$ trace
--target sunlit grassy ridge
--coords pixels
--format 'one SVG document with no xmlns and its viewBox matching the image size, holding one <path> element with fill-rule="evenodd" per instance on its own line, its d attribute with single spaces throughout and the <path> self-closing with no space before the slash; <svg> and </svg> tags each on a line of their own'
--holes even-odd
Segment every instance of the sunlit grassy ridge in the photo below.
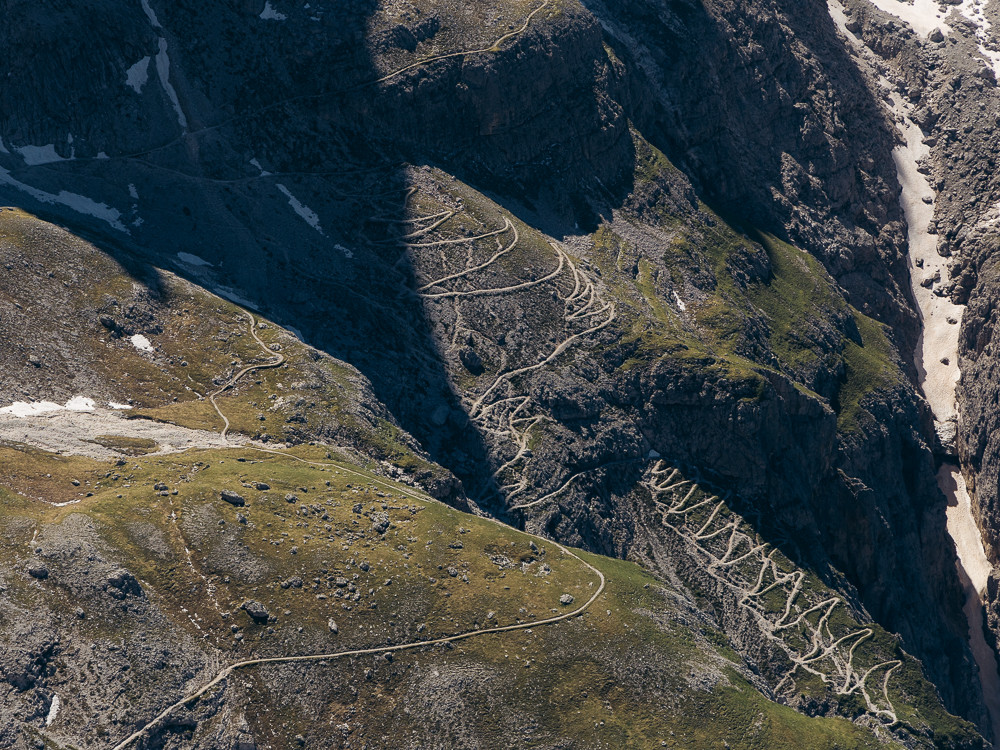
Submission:
<svg viewBox="0 0 1000 750">
<path fill-rule="evenodd" d="M 3 491 L 0 541 L 7 564 L 3 598 L 20 606 L 57 599 L 62 608 L 86 610 L 84 628 L 91 638 L 113 638 L 126 622 L 97 606 L 101 593 L 84 591 L 72 579 L 75 562 L 52 553 L 52 542 L 87 519 L 104 554 L 128 566 L 152 604 L 193 641 L 202 641 L 221 663 L 257 656 L 306 654 L 438 638 L 480 628 L 543 619 L 566 609 L 559 597 L 569 593 L 578 605 L 595 591 L 597 576 L 554 544 L 453 510 L 347 464 L 312 466 L 284 457 L 236 449 L 137 458 L 122 466 L 29 454 L 26 464 L 54 483 L 88 480 L 93 496 L 60 508 Z M 454 746 L 472 736 L 484 747 L 498 747 L 516 737 L 537 742 L 573 739 L 586 747 L 655 747 L 730 743 L 731 747 L 873 747 L 879 744 L 867 730 L 841 719 L 810 719 L 765 699 L 748 681 L 722 635 L 675 592 L 629 563 L 583 554 L 607 576 L 607 589 L 582 618 L 398 655 L 391 661 L 352 660 L 307 666 L 261 666 L 244 675 L 254 699 L 246 713 L 262 747 L 285 747 L 297 733 L 339 746 L 339 735 L 316 726 L 317 715 L 349 717 L 353 737 L 381 743 L 443 730 Z M 43 734 L 65 747 L 81 747 L 72 727 L 57 723 Z M 88 736 L 113 738 L 125 728 L 102 724 L 98 706 L 87 724 Z M 462 720 L 441 724 L 433 701 L 459 700 Z M 274 680 L 310 688 L 311 696 L 288 703 Z M 79 709 L 56 671 L 48 683 L 63 696 L 66 717 Z M 274 619 L 256 621 L 240 607 L 248 600 L 259 601 Z M 120 699 L 127 702 L 158 687 L 137 679 Z M 48 579 L 38 582 L 23 571 L 36 559 L 49 567 Z M 303 447 L 293 455 L 329 465 L 323 449 Z M 240 493 L 248 504 L 238 508 L 220 499 L 223 488 Z M 163 694 L 164 705 L 180 696 Z"/>
</svg>

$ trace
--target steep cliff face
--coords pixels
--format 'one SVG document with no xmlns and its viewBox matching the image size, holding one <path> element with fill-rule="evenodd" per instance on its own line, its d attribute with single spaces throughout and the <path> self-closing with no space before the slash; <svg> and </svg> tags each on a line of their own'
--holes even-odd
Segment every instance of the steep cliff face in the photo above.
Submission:
<svg viewBox="0 0 1000 750">
<path fill-rule="evenodd" d="M 694 587 L 700 574 L 678 577 L 675 568 L 694 565 L 645 501 L 657 459 L 665 457 L 730 495 L 758 535 L 840 593 L 860 623 L 873 617 L 921 659 L 949 709 L 986 724 L 965 641 L 953 549 L 944 532 L 944 500 L 935 486 L 929 417 L 913 387 L 912 349 L 919 332 L 909 298 L 890 124 L 872 89 L 848 53 L 824 7 L 799 3 L 491 3 L 470 14 L 452 4 L 352 4 L 292 9 L 269 3 L 151 3 L 133 8 L 107 2 L 108 34 L 87 41 L 86 60 L 107 75 L 44 89 L 52 70 L 15 62 L 47 45 L 56 49 L 55 69 L 84 53 L 78 33 L 83 11 L 11 3 L 4 12 L 26 20 L 6 30 L 12 55 L 0 68 L 18 81 L 0 123 L 0 196 L 69 221 L 86 233 L 149 259 L 300 330 L 309 342 L 362 371 L 392 419 L 437 465 L 422 478 L 435 495 L 563 540 L 643 562 L 667 580 Z M 751 668 L 768 659 L 763 627 L 722 596 L 711 614 Z M 775 668 L 764 689 L 809 712 L 880 716 L 878 707 L 851 705 L 848 692 L 805 701 Z"/>
<path fill-rule="evenodd" d="M 904 347 L 913 346 L 917 325 L 909 302 L 903 228 L 891 150 L 895 141 L 884 111 L 835 30 L 825 5 L 813 3 L 656 2 L 603 4 L 595 1 L 586 3 L 607 27 L 610 41 L 630 63 L 632 113 L 646 135 L 692 176 L 700 192 L 723 211 L 782 233 L 820 258 L 859 309 L 894 326 Z"/>
</svg>

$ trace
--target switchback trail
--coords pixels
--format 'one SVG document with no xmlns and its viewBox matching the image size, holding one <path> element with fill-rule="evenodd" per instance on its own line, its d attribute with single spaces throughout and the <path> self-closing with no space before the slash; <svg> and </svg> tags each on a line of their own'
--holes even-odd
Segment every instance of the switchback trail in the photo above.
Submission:
<svg viewBox="0 0 1000 750">
<path fill-rule="evenodd" d="M 228 382 L 209 395 L 210 402 L 224 422 L 224 427 L 221 434 L 223 439 L 227 439 L 230 426 L 230 422 L 218 405 L 215 398 L 232 387 L 243 377 L 251 372 L 264 369 L 273 369 L 281 366 L 287 361 L 283 354 L 274 352 L 260 339 L 256 332 L 256 320 L 252 314 L 246 312 L 250 325 L 250 332 L 253 337 L 266 353 L 275 355 L 276 359 L 265 363 L 247 366 L 234 375 Z"/>
</svg>

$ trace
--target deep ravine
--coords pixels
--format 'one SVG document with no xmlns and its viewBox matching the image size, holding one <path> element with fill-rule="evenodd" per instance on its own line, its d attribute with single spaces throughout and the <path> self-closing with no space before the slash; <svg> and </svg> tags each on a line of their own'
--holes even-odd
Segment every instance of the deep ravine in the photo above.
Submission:
<svg viewBox="0 0 1000 750">
<path fill-rule="evenodd" d="M 934 294 L 934 286 L 949 280 L 946 259 L 937 254 L 937 237 L 927 230 L 934 214 L 934 195 L 925 177 L 918 170 L 918 162 L 928 151 L 920 128 L 907 116 L 905 105 L 898 94 L 893 94 L 893 108 L 904 142 L 893 151 L 902 190 L 900 201 L 908 224 L 909 263 L 913 290 L 922 321 L 922 334 L 914 357 L 921 388 L 932 410 L 938 435 L 946 446 L 953 445 L 959 416 L 955 391 L 961 375 L 958 362 L 958 336 L 964 306 L 954 304 L 948 296 Z M 994 746 L 1000 747 L 1000 679 L 995 652 L 985 639 L 982 601 L 991 569 L 971 506 L 971 500 L 958 462 L 944 462 L 937 475 L 938 484 L 947 499 L 947 529 L 956 546 L 958 571 L 966 596 L 964 611 L 969 623 L 970 647 L 979 669 L 984 699 L 993 726 Z M 935 282 L 925 286 L 928 279 Z"/>
<path fill-rule="evenodd" d="M 900 202 L 908 227 L 908 263 L 913 293 L 921 319 L 921 335 L 913 356 L 921 389 L 933 413 L 935 429 L 945 450 L 953 456 L 959 418 L 956 391 L 960 378 L 958 343 L 964 306 L 954 304 L 948 295 L 935 293 L 949 281 L 947 259 L 937 254 L 938 238 L 929 229 L 934 217 L 936 196 L 919 164 L 930 153 L 922 131 L 912 120 L 909 106 L 886 78 L 879 77 L 902 140 L 892 152 L 901 189 Z M 947 531 L 956 545 L 958 573 L 966 598 L 963 610 L 969 625 L 969 646 L 979 670 L 982 692 L 993 730 L 993 746 L 1000 748 L 1000 675 L 996 653 L 985 637 L 983 599 L 991 570 L 963 474 L 956 458 L 941 463 L 936 480 L 947 501 Z M 876 6 L 900 17 L 924 38 L 936 28 L 950 34 L 943 12 L 928 0 L 904 7 L 889 0 L 872 0 Z M 839 29 L 865 60 L 873 61 L 863 42 L 849 30 L 843 6 L 836 0 L 829 0 L 828 8 Z M 958 10 L 981 27 L 985 24 L 979 0 L 968 1 Z"/>
</svg>

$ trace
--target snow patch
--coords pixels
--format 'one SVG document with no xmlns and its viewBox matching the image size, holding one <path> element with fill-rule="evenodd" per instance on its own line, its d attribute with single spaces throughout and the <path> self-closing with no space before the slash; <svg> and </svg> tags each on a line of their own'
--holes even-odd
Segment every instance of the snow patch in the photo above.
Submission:
<svg viewBox="0 0 1000 750">
<path fill-rule="evenodd" d="M 945 24 L 944 20 L 950 12 L 950 7 L 941 5 L 939 0 L 911 0 L 907 2 L 903 0 L 870 0 L 877 8 L 897 17 L 909 25 L 919 36 L 926 38 L 934 29 L 938 28 L 946 35 L 951 32 L 951 28 Z"/>
<path fill-rule="evenodd" d="M 36 200 L 48 204 L 61 204 L 79 213 L 89 215 L 106 222 L 115 229 L 128 234 L 128 230 L 121 221 L 121 214 L 118 210 L 78 194 L 62 191 L 58 194 L 54 194 L 32 187 L 13 178 L 9 171 L 0 167 L 0 185 L 7 185 L 27 194 Z"/>
<path fill-rule="evenodd" d="M 319 221 L 318 215 L 307 206 L 303 204 L 282 184 L 275 185 L 288 199 L 290 205 L 297 214 L 320 234 L 325 236 Z"/>
<path fill-rule="evenodd" d="M 347 259 L 353 259 L 354 255 L 352 251 L 344 246 L 339 244 L 335 244 L 334 248 L 340 251 L 344 254 Z"/>
<path fill-rule="evenodd" d="M 186 117 L 181 107 L 177 93 L 169 79 L 170 67 L 170 61 L 168 53 L 168 47 L 166 39 L 161 37 L 159 40 L 159 49 L 156 59 L 156 66 L 158 75 L 160 82 L 172 105 L 176 113 L 179 125 L 186 132 L 188 125 Z"/>
<path fill-rule="evenodd" d="M 130 197 L 134 200 L 138 200 L 139 196 L 136 186 L 133 184 L 129 184 L 128 187 Z"/>
<path fill-rule="evenodd" d="M 213 264 L 196 255 L 185 252 L 177 252 L 176 254 L 180 261 L 190 266 L 199 267 L 212 267 Z"/>
<path fill-rule="evenodd" d="M 97 407 L 93 399 L 81 396 L 72 398 L 63 405 L 48 401 L 16 402 L 6 407 L 0 408 L 0 415 L 8 415 L 18 418 L 27 418 L 61 411 L 82 412 L 92 412 Z"/>
<path fill-rule="evenodd" d="M 24 418 L 53 412 L 62 410 L 64 407 L 49 401 L 43 401 L 39 402 L 15 402 L 9 406 L 0 408 L 0 415 L 8 414 L 18 418 Z"/>
<path fill-rule="evenodd" d="M 130 67 L 127 72 L 126 84 L 133 89 L 138 94 L 142 94 L 142 89 L 148 81 L 150 57 L 146 56 Z"/>
<path fill-rule="evenodd" d="M 57 716 L 61 705 L 60 699 L 58 695 L 53 695 L 48 713 L 44 725 L 49 726 L 53 723 Z"/>
<path fill-rule="evenodd" d="M 898 93 L 892 92 L 891 97 L 894 111 L 901 120 L 899 127 L 904 137 L 904 144 L 896 147 L 893 154 L 902 191 L 900 200 L 908 226 L 908 239 L 913 289 L 923 323 L 922 343 L 917 352 L 917 368 L 923 390 L 937 423 L 942 424 L 957 420 L 955 389 L 959 379 L 958 356 L 959 329 L 965 306 L 954 305 L 948 296 L 934 295 L 934 286 L 948 282 L 947 259 L 937 254 L 937 237 L 927 231 L 934 214 L 934 195 L 925 176 L 918 171 L 918 163 L 929 151 L 919 127 L 909 119 L 906 105 Z"/>
<path fill-rule="evenodd" d="M 133 408 L 131 405 L 119 403 L 112 401 L 108 401 L 108 407 L 114 410 L 130 410 Z"/>
<path fill-rule="evenodd" d="M 252 158 L 249 163 L 253 166 L 259 170 L 261 177 L 271 176 L 272 173 L 265 170 L 264 169 L 257 158 Z"/>
<path fill-rule="evenodd" d="M 145 352 L 153 352 L 155 351 L 149 339 L 140 334 L 135 334 L 130 339 L 131 342 L 137 350 Z"/>
<path fill-rule="evenodd" d="M 281 13 L 274 8 L 268 0 L 265 4 L 265 6 L 259 17 L 265 20 L 273 20 L 282 21 L 287 19 L 287 15 Z"/>
<path fill-rule="evenodd" d="M 686 304 L 685 304 L 676 291 L 674 291 L 673 295 L 678 307 L 681 312 L 685 312 L 687 308 Z"/>
<path fill-rule="evenodd" d="M 153 27 L 158 29 L 162 28 L 155 13 L 149 4 L 148 0 L 141 0 L 142 8 Z"/>
<path fill-rule="evenodd" d="M 94 399 L 78 396 L 71 399 L 66 403 L 65 408 L 70 411 L 85 412 L 95 410 L 95 403 Z"/>
<path fill-rule="evenodd" d="M 213 291 L 220 296 L 236 304 L 246 307 L 256 309 L 256 304 L 241 295 L 233 289 L 228 287 L 221 286 L 213 288 Z"/>
<path fill-rule="evenodd" d="M 56 152 L 54 144 L 50 144 L 43 146 L 28 145 L 14 148 L 22 157 L 28 166 L 35 166 L 62 161 L 66 160 Z"/>
</svg>

